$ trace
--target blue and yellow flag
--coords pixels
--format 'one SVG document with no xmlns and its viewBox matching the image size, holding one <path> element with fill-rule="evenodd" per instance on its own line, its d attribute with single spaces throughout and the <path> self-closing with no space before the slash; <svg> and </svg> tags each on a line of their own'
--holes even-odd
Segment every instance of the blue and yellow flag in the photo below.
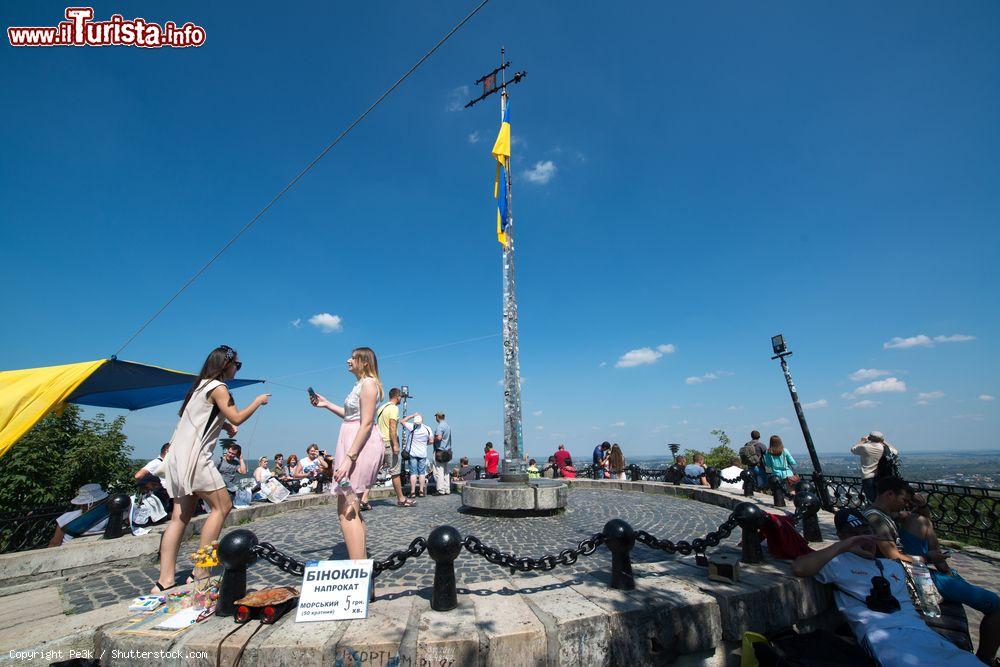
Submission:
<svg viewBox="0 0 1000 667">
<path fill-rule="evenodd" d="M 509 103 L 505 108 L 502 123 L 492 153 L 497 161 L 494 195 L 497 201 L 497 233 L 498 241 L 505 246 L 507 245 L 506 229 L 509 217 L 508 212 L 508 172 L 511 140 L 509 120 Z"/>
</svg>

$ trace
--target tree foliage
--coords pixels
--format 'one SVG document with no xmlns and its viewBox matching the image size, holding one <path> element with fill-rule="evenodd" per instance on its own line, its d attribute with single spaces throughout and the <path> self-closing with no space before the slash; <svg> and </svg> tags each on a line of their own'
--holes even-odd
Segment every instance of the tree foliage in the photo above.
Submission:
<svg viewBox="0 0 1000 667">
<path fill-rule="evenodd" d="M 133 486 L 131 451 L 123 431 L 125 417 L 119 417 L 109 422 L 102 413 L 91 419 L 83 419 L 81 407 L 67 404 L 60 414 L 50 413 L 19 440 L 3 457 L 0 467 L 0 512 L 12 512 L 44 505 L 68 503 L 81 485 L 88 483 L 97 483 L 107 490 L 130 490 Z"/>
<path fill-rule="evenodd" d="M 715 436 L 718 440 L 720 444 L 714 447 L 707 453 L 701 451 L 696 449 L 686 449 L 684 453 L 688 463 L 692 463 L 694 455 L 699 454 L 704 455 L 706 466 L 722 469 L 730 466 L 734 459 L 738 459 L 738 453 L 730 447 L 731 439 L 722 429 L 716 429 L 711 431 L 711 435 Z"/>
</svg>

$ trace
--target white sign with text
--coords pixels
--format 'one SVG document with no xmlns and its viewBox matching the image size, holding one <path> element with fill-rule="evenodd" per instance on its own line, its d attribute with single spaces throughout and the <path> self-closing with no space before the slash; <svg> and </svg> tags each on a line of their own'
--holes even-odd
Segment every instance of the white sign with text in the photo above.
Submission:
<svg viewBox="0 0 1000 667">
<path fill-rule="evenodd" d="M 296 622 L 360 619 L 366 618 L 371 587 L 373 560 L 333 560 L 328 561 L 306 561 L 296 618 Z"/>
</svg>

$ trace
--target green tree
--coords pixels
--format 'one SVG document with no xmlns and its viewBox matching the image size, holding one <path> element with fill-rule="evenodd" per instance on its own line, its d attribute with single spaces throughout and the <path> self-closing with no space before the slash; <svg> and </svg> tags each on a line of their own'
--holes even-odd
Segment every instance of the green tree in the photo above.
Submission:
<svg viewBox="0 0 1000 667">
<path fill-rule="evenodd" d="M 714 429 L 710 433 L 717 438 L 720 444 L 712 449 L 706 456 L 706 465 L 721 469 L 729 467 L 734 459 L 738 457 L 738 453 L 730 447 L 731 439 L 723 429 Z"/>
<path fill-rule="evenodd" d="M 83 419 L 81 407 L 67 404 L 60 414 L 50 413 L 27 433 L 4 455 L 0 468 L 0 512 L 11 512 L 49 504 L 68 503 L 82 484 L 97 483 L 108 491 L 129 490 L 133 487 L 131 451 L 123 431 L 125 417 L 119 417 L 109 422 L 102 413 L 91 419 Z"/>
</svg>

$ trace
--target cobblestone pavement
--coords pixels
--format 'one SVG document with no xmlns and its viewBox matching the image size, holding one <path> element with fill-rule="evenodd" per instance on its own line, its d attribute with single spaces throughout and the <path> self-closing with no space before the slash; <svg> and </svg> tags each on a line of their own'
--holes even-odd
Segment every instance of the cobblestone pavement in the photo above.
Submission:
<svg viewBox="0 0 1000 667">
<path fill-rule="evenodd" d="M 368 525 L 368 549 L 373 558 L 384 558 L 394 550 L 404 549 L 414 537 L 427 536 L 437 525 L 450 524 L 464 535 L 477 535 L 485 544 L 513 554 L 537 557 L 567 549 L 601 531 L 607 520 L 621 517 L 634 527 L 673 541 L 702 537 L 729 517 L 728 509 L 670 496 L 628 492 L 570 488 L 567 512 L 556 516 L 532 518 L 494 518 L 460 514 L 461 496 L 456 494 L 418 499 L 415 508 L 397 508 L 394 499 L 373 501 L 373 509 L 364 515 Z M 347 559 L 346 549 L 342 539 L 334 505 L 286 512 L 240 526 L 254 531 L 260 541 L 270 542 L 283 552 L 300 560 Z M 69 582 L 61 589 L 70 607 L 77 613 L 147 593 L 158 573 L 157 567 L 138 567 Z M 385 572 L 377 579 L 377 586 L 398 585 L 415 588 L 432 586 L 434 563 L 427 554 L 411 560 L 398 570 Z M 455 564 L 458 584 L 488 581 L 507 571 L 463 550 Z M 248 570 L 248 586 L 299 584 L 301 580 L 265 562 L 259 561 Z M 575 565 L 559 568 L 563 572 L 610 571 L 610 552 L 603 546 L 590 556 L 581 556 Z M 652 562 L 676 557 L 638 544 L 633 552 L 633 562 Z M 179 550 L 182 556 L 197 548 L 191 540 Z M 735 545 L 739 535 L 738 529 L 727 542 Z M 178 572 L 178 582 L 188 575 L 186 570 Z M 529 572 L 518 576 L 536 576 Z"/>
</svg>

